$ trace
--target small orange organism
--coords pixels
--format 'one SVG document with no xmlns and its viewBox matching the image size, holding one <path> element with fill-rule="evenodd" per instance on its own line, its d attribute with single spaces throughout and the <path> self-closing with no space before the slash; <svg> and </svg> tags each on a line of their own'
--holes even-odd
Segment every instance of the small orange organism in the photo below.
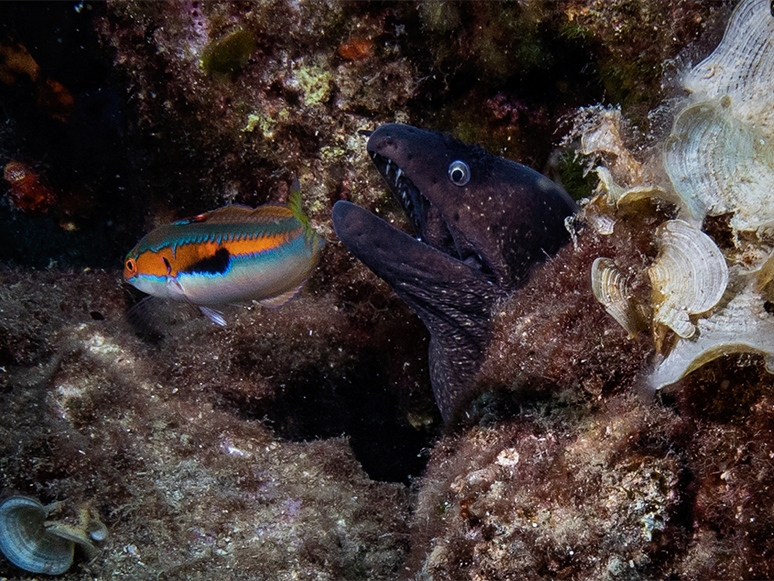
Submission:
<svg viewBox="0 0 774 581">
<path fill-rule="evenodd" d="M 37 103 L 40 109 L 52 118 L 62 122 L 65 122 L 74 108 L 75 100 L 73 96 L 65 86 L 57 81 L 44 77 L 39 66 L 23 44 L 7 39 L 0 43 L 0 82 L 10 85 L 26 77 L 34 83 L 37 94 Z"/>
<path fill-rule="evenodd" d="M 4 167 L 4 179 L 9 184 L 11 201 L 15 207 L 27 213 L 36 214 L 44 214 L 56 203 L 57 197 L 53 190 L 43 182 L 38 174 L 30 166 L 18 161 L 11 161 Z"/>
<path fill-rule="evenodd" d="M 353 36 L 338 47 L 338 54 L 343 58 L 347 60 L 365 60 L 373 56 L 374 47 L 374 43 L 372 38 L 365 36 Z"/>
</svg>

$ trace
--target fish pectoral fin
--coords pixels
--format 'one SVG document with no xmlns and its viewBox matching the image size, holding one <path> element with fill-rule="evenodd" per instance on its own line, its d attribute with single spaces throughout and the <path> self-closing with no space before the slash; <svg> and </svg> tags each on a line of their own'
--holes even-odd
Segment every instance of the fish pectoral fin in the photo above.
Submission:
<svg viewBox="0 0 774 581">
<path fill-rule="evenodd" d="M 168 293 L 167 297 L 177 300 L 181 300 L 188 301 L 188 298 L 184 289 L 178 279 L 170 276 L 171 277 L 167 277 L 166 285 Z"/>
<path fill-rule="evenodd" d="M 223 313 L 215 309 L 206 306 L 198 305 L 199 310 L 210 320 L 214 323 L 220 326 L 226 326 L 226 321 Z"/>
<path fill-rule="evenodd" d="M 269 308 L 276 308 L 281 306 L 291 300 L 300 291 L 304 284 L 304 281 L 300 285 L 290 290 L 270 298 L 262 299 L 258 301 L 262 306 Z"/>
</svg>

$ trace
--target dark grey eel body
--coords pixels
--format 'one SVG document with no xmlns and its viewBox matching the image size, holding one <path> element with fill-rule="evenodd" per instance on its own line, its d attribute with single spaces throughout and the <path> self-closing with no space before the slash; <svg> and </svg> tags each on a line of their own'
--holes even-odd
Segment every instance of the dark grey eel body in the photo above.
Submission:
<svg viewBox="0 0 774 581">
<path fill-rule="evenodd" d="M 491 336 L 492 305 L 525 283 L 532 265 L 556 253 L 570 239 L 564 220 L 576 211 L 575 204 L 563 189 L 546 177 L 522 165 L 490 154 L 480 147 L 465 144 L 448 135 L 399 124 L 387 124 L 374 131 L 367 144 L 369 154 L 414 227 L 416 238 L 396 229 L 373 214 L 349 202 L 338 201 L 333 208 L 333 224 L 338 237 L 352 253 L 389 284 L 397 294 L 419 316 L 430 332 L 429 362 L 434 395 L 445 422 L 451 421 L 471 396 L 470 392 Z"/>
</svg>

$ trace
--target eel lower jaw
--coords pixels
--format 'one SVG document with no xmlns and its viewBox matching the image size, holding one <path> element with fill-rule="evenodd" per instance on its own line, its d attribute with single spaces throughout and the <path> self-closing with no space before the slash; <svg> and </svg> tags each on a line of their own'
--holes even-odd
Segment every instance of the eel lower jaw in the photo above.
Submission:
<svg viewBox="0 0 774 581">
<path fill-rule="evenodd" d="M 385 156 L 369 150 L 370 157 L 390 189 L 394 197 L 400 204 L 412 225 L 419 241 L 427 244 L 489 277 L 492 275 L 492 270 L 482 256 L 468 243 L 461 243 L 452 233 L 448 225 L 439 212 L 435 211 L 430 202 L 396 162 Z"/>
</svg>

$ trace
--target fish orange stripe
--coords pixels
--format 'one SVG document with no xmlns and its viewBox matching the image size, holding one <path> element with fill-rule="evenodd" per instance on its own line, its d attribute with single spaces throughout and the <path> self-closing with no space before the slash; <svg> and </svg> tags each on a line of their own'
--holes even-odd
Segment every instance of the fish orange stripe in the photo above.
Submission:
<svg viewBox="0 0 774 581">
<path fill-rule="evenodd" d="M 215 242 L 180 244 L 174 250 L 169 246 L 163 247 L 156 251 L 147 251 L 140 254 L 136 259 L 137 271 L 141 274 L 149 276 L 169 276 L 176 277 L 178 273 L 201 261 L 212 257 L 220 248 L 225 248 L 231 256 L 241 256 L 259 253 L 279 247 L 298 235 L 298 232 L 285 232 L 272 235 L 249 235 L 244 239 L 226 241 L 219 244 Z"/>
<path fill-rule="evenodd" d="M 238 256 L 256 254 L 268 250 L 272 250 L 288 242 L 300 234 L 301 229 L 299 227 L 296 231 L 284 232 L 272 235 L 253 235 L 244 239 L 224 241 L 221 246 L 226 248 L 231 256 Z"/>
<path fill-rule="evenodd" d="M 184 270 L 196 263 L 213 256 L 222 246 L 215 242 L 209 242 L 205 243 L 193 243 L 178 245 L 174 251 L 174 260 L 172 264 L 172 270 L 170 274 L 174 277 L 178 275 L 179 271 Z"/>
</svg>

